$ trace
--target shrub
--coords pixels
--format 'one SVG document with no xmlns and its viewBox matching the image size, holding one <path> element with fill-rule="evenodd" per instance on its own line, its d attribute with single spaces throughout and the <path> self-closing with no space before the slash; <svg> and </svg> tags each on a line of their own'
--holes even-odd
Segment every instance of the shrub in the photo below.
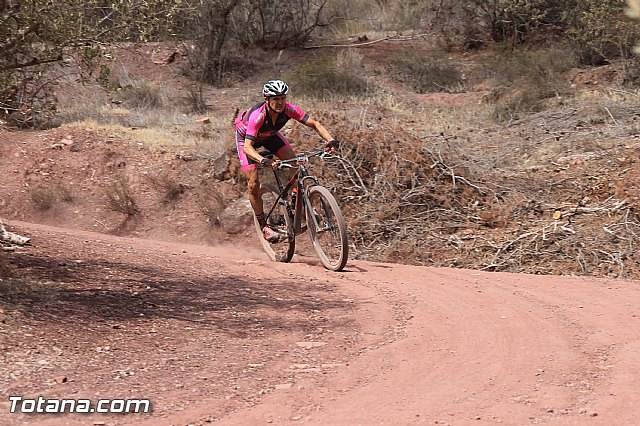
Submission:
<svg viewBox="0 0 640 426">
<path fill-rule="evenodd" d="M 44 68 L 37 67 L 13 71 L 0 71 L 0 117 L 11 127 L 45 129 L 59 125 L 55 118 L 56 110 L 56 101 L 53 89 L 53 79 L 44 75 Z"/>
<path fill-rule="evenodd" d="M 362 62 L 362 57 L 358 52 L 340 51 L 336 57 L 326 56 L 310 61 L 301 63 L 287 73 L 285 77 L 297 91 L 304 95 L 325 100 L 343 96 L 356 95 L 365 96 L 372 92 L 373 86 L 365 76 L 365 68 Z"/>
<path fill-rule="evenodd" d="M 540 34 L 551 36 L 561 34 L 565 26 L 565 19 L 568 10 L 575 6 L 576 0 L 474 0 L 462 2 L 445 2 L 430 0 L 428 9 L 430 13 L 426 17 L 426 24 L 432 32 L 439 35 L 445 46 L 450 49 L 456 46 L 464 48 L 476 48 L 488 42 L 499 43 L 507 43 L 513 46 L 530 41 Z"/>
<path fill-rule="evenodd" d="M 168 104 L 168 94 L 166 88 L 163 87 L 156 84 L 145 82 L 139 82 L 134 86 L 128 86 L 119 90 L 120 96 L 125 104 L 131 108 L 148 109 L 158 109 Z"/>
<path fill-rule="evenodd" d="M 460 91 L 463 87 L 465 83 L 461 71 L 452 63 L 443 57 L 433 57 L 425 58 L 424 54 L 418 52 L 410 49 L 404 49 L 391 58 L 390 69 L 394 76 L 398 76 L 403 81 L 411 85 L 415 91 L 419 93 L 436 92 L 453 92 Z"/>
<path fill-rule="evenodd" d="M 581 64 L 588 65 L 601 65 L 606 63 L 611 59 L 620 57 L 627 58 L 631 56 L 634 42 L 640 37 L 640 31 L 635 23 L 621 19 L 626 2 L 622 0 L 584 0 L 577 3 L 576 7 L 572 9 L 568 15 L 567 34 L 576 55 Z"/>
<path fill-rule="evenodd" d="M 563 74 L 576 64 L 570 53 L 562 49 L 542 49 L 531 51 L 518 51 L 504 50 L 502 54 L 489 57 L 474 73 L 477 79 L 490 79 L 501 88 L 492 91 L 491 100 L 495 101 L 494 117 L 500 121 L 512 118 L 519 113 L 533 112 L 541 109 L 545 100 L 554 97 L 568 94 L 571 89 L 569 83 Z"/>
<path fill-rule="evenodd" d="M 626 1 L 621 0 L 474 0 L 463 2 L 438 2 L 430 0 L 426 19 L 429 29 L 440 36 L 441 42 L 450 49 L 456 46 L 467 48 L 478 47 L 488 42 L 508 44 L 514 46 L 538 41 L 547 42 L 551 39 L 569 40 L 575 55 L 581 64 L 588 65 L 602 64 L 614 58 L 630 58 L 633 42 L 637 39 L 640 32 L 635 24 L 621 19 Z"/>
<path fill-rule="evenodd" d="M 129 180 L 124 176 L 122 175 L 117 177 L 110 187 L 108 187 L 105 191 L 108 201 L 110 207 L 115 211 L 126 214 L 129 216 L 134 216 L 140 212 L 132 189 Z"/>
<path fill-rule="evenodd" d="M 57 200 L 57 196 L 56 191 L 48 187 L 38 186 L 31 193 L 31 199 L 36 209 L 42 211 L 46 211 L 52 208 L 55 204 Z"/>
<path fill-rule="evenodd" d="M 325 14 L 323 13 L 327 0 L 312 1 L 308 0 L 283 0 L 276 2 L 264 0 L 256 0 L 249 2 L 240 2 L 232 13 L 233 17 L 230 21 L 232 32 L 245 46 L 258 46 L 276 49 L 302 45 L 309 37 L 315 28 L 322 23 Z"/>
<path fill-rule="evenodd" d="M 75 197 L 73 193 L 68 187 L 61 183 L 58 183 L 56 190 L 57 195 L 59 196 L 61 200 L 68 203 L 72 203 L 75 201 Z"/>
<path fill-rule="evenodd" d="M 196 203 L 202 214 L 206 217 L 206 221 L 212 226 L 220 225 L 220 215 L 225 207 L 224 199 L 221 194 L 219 194 L 215 188 L 211 186 L 203 186 L 201 191 L 196 199 Z"/>
<path fill-rule="evenodd" d="M 188 111 L 189 112 L 201 114 L 205 113 L 208 109 L 206 102 L 206 96 L 205 98 L 204 90 L 202 85 L 198 85 L 196 86 L 191 86 L 187 95 L 182 98 L 184 104 Z"/>
<path fill-rule="evenodd" d="M 148 178 L 150 182 L 155 188 L 161 192 L 163 199 L 165 203 L 173 202 L 177 200 L 179 196 L 185 192 L 187 188 L 184 184 L 178 182 L 175 177 L 167 173 L 161 173 L 155 176 L 149 176 Z"/>
</svg>

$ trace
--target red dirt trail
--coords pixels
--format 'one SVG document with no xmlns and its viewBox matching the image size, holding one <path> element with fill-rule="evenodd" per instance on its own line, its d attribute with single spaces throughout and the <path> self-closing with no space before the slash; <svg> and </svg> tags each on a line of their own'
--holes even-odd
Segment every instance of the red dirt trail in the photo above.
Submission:
<svg viewBox="0 0 640 426">
<path fill-rule="evenodd" d="M 184 245 L 13 222 L 12 231 L 32 237 L 34 244 L 12 255 L 12 263 L 54 290 L 47 298 L 40 293 L 8 303 L 0 313 L 0 425 L 208 425 L 305 424 L 314 425 L 496 425 L 636 425 L 640 412 L 640 288 L 637 282 L 597 278 L 522 275 L 350 261 L 344 273 L 330 273 L 313 257 L 295 257 L 292 264 L 273 264 L 255 247 L 239 248 Z M 151 414 L 95 415 L 9 414 L 9 395 L 54 398 L 150 398 L 154 406 Z"/>
</svg>

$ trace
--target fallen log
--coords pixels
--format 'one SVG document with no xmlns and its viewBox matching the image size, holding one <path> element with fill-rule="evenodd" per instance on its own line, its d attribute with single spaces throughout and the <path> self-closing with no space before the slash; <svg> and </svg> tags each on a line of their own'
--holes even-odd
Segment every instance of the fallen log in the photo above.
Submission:
<svg viewBox="0 0 640 426">
<path fill-rule="evenodd" d="M 4 223 L 0 218 L 0 241 L 8 243 L 22 246 L 29 243 L 30 238 L 26 237 L 7 231 L 5 227 Z"/>
</svg>

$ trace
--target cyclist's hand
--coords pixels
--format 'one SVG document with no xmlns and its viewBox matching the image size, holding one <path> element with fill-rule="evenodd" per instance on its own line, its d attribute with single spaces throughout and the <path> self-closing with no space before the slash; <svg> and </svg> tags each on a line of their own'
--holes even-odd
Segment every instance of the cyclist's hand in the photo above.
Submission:
<svg viewBox="0 0 640 426">
<path fill-rule="evenodd" d="M 274 160 L 269 158 L 263 158 L 260 163 L 264 166 L 266 167 L 270 167 L 274 169 L 277 169 L 280 162 L 278 160 Z"/>
<path fill-rule="evenodd" d="M 331 151 L 333 152 L 340 147 L 340 143 L 338 140 L 334 139 L 332 141 L 328 142 L 326 146 L 325 147 L 325 151 Z"/>
</svg>

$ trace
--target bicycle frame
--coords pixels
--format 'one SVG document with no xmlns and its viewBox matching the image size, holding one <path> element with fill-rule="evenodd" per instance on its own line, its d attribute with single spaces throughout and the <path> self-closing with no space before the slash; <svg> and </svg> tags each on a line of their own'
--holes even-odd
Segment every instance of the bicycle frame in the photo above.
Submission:
<svg viewBox="0 0 640 426">
<path fill-rule="evenodd" d="M 281 160 L 278 169 L 288 168 L 292 168 L 296 167 L 298 171 L 294 172 L 285 186 L 282 180 L 276 169 L 272 169 L 279 190 L 279 194 L 273 206 L 266 216 L 267 221 L 281 199 L 284 201 L 288 214 L 293 217 L 293 232 L 295 236 L 302 232 L 302 222 L 306 209 L 311 208 L 307 199 L 305 192 L 305 188 L 310 185 L 306 182 L 311 180 L 311 185 L 317 185 L 319 182 L 316 176 L 309 175 L 307 167 L 310 158 L 317 156 L 324 157 L 327 153 L 323 150 L 309 154 L 301 154 L 289 160 Z M 297 195 L 293 212 L 291 212 L 291 205 L 288 199 L 289 190 L 297 185 Z M 318 227 L 315 217 L 311 215 L 315 226 Z"/>
</svg>

